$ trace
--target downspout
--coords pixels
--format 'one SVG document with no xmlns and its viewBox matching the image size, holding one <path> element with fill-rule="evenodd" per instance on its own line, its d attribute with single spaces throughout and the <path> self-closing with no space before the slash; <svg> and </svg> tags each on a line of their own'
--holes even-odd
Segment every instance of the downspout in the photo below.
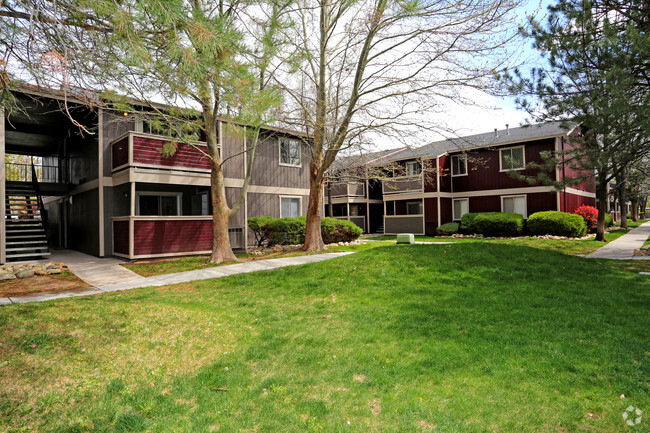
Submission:
<svg viewBox="0 0 650 433">
<path fill-rule="evenodd" d="M 437 202 L 437 217 L 438 227 L 442 224 L 441 221 L 441 212 L 440 189 L 440 183 L 441 179 L 440 172 L 440 166 L 439 157 L 437 157 L 436 160 L 436 180 Z"/>
</svg>

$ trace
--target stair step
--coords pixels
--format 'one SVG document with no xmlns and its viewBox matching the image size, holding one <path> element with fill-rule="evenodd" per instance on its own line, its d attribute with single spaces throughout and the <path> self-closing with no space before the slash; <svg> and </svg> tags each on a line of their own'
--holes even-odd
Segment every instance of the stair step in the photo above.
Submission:
<svg viewBox="0 0 650 433">
<path fill-rule="evenodd" d="M 47 246 L 40 247 L 36 246 L 32 246 L 34 247 L 22 247 L 6 248 L 7 253 L 15 251 L 17 252 L 22 251 L 29 251 L 44 250 L 48 250 Z"/>
<path fill-rule="evenodd" d="M 21 228 L 28 227 L 33 228 L 35 227 L 42 226 L 41 221 L 40 219 L 32 219 L 33 223 L 29 223 L 30 220 L 21 220 L 24 222 L 18 223 L 12 223 L 6 224 L 6 228 L 8 229 L 13 228 Z"/>
<path fill-rule="evenodd" d="M 6 244 L 7 246 L 12 245 L 44 245 L 44 247 L 47 247 L 47 241 L 43 239 L 44 240 L 35 240 L 29 241 L 21 240 L 11 241 L 7 240 Z"/>
<path fill-rule="evenodd" d="M 49 256 L 52 254 L 49 252 L 40 252 L 42 253 L 22 254 L 7 254 L 6 257 L 7 260 L 22 258 L 42 257 Z"/>
<path fill-rule="evenodd" d="M 6 237 L 7 242 L 13 241 L 16 240 L 37 239 L 41 239 L 45 240 L 46 236 L 44 232 L 40 234 L 20 235 L 8 234 Z"/>
</svg>

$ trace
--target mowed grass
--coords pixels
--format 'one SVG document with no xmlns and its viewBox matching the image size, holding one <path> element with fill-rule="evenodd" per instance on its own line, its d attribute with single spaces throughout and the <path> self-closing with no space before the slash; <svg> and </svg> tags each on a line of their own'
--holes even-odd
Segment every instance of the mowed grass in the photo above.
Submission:
<svg viewBox="0 0 650 433">
<path fill-rule="evenodd" d="M 649 277 L 604 266 L 596 261 L 529 247 L 484 242 L 447 245 L 412 245 L 379 247 L 327 262 L 160 288 L 142 289 L 97 296 L 0 308 L 0 431 L 96 432 L 294 432 L 599 432 L 648 431 L 648 419 L 632 430 L 625 427 L 621 414 L 629 406 L 650 409 Z"/>
</svg>

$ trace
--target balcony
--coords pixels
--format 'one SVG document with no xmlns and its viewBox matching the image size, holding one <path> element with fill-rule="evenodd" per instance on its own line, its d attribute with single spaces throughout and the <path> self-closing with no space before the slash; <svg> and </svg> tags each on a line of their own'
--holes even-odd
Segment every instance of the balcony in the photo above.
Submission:
<svg viewBox="0 0 650 433">
<path fill-rule="evenodd" d="M 158 135 L 135 132 L 131 131 L 112 142 L 112 171 L 116 172 L 128 167 L 139 167 L 161 169 L 176 169 L 186 171 L 204 172 L 209 173 L 211 169 L 211 161 L 207 155 L 208 151 L 206 142 L 195 142 L 191 144 L 175 142 L 173 138 Z M 177 148 L 173 156 L 164 156 L 162 147 L 173 142 Z"/>
<path fill-rule="evenodd" d="M 418 175 L 397 177 L 382 181 L 382 191 L 384 195 L 412 192 L 424 192 L 423 174 Z"/>
<path fill-rule="evenodd" d="M 347 197 L 365 197 L 365 182 L 332 182 L 331 187 L 331 194 L 332 198 Z"/>
</svg>

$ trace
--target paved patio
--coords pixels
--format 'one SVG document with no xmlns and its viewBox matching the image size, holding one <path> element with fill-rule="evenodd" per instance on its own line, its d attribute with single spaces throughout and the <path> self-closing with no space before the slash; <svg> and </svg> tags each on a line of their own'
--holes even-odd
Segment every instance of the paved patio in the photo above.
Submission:
<svg viewBox="0 0 650 433">
<path fill-rule="evenodd" d="M 109 292 L 127 290 L 144 287 L 161 286 L 208 279 L 219 278 L 232 275 L 325 261 L 354 253 L 350 252 L 329 253 L 274 259 L 252 261 L 203 269 L 149 277 L 145 278 L 119 265 L 121 261 L 111 258 L 97 258 L 73 251 L 66 251 L 54 256 L 53 261 L 66 263 L 69 269 L 93 287 L 54 292 L 37 293 L 6 298 L 0 298 L 0 306 L 15 303 L 27 303 L 82 296 L 94 295 Z M 84 277 L 77 274 L 78 270 Z M 91 280 L 97 284 L 90 284 Z M 38 262 L 49 262 L 49 260 Z"/>
<path fill-rule="evenodd" d="M 606 244 L 594 252 L 586 256 L 588 258 L 614 259 L 619 260 L 650 260 L 649 256 L 633 256 L 634 249 L 640 248 L 650 235 L 650 222 L 647 222 L 634 229 L 617 239 Z"/>
</svg>

